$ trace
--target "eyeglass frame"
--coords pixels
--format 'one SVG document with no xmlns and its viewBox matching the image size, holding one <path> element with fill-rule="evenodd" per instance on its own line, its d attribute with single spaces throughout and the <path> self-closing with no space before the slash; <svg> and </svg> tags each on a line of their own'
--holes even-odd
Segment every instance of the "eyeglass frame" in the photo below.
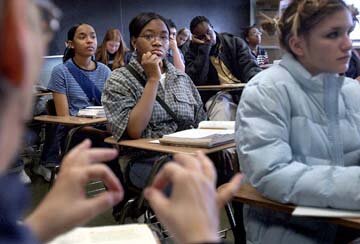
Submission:
<svg viewBox="0 0 360 244">
<path fill-rule="evenodd" d="M 160 42 L 164 43 L 168 43 L 170 40 L 170 36 L 167 34 L 166 38 L 161 36 L 162 35 L 156 35 L 149 33 L 150 34 L 145 34 L 137 37 L 143 38 L 149 42 L 153 43 L 154 42 L 158 39 Z"/>
<path fill-rule="evenodd" d="M 48 33 L 52 35 L 58 31 L 60 27 L 60 20 L 62 16 L 62 12 L 53 2 L 45 0 L 35 0 L 34 2 L 36 6 L 37 6 L 39 10 L 41 15 L 41 19 L 46 23 L 46 27 L 44 31 L 46 33 Z"/>
</svg>

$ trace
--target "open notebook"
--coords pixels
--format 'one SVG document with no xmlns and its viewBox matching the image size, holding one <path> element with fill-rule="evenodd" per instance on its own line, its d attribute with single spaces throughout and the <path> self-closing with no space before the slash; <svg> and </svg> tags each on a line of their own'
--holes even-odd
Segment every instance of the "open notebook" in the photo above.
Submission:
<svg viewBox="0 0 360 244">
<path fill-rule="evenodd" d="M 98 227 L 80 227 L 73 230 L 58 237 L 52 241 L 47 244 L 101 244 L 116 244 L 120 243 L 125 244 L 141 244 L 145 243 L 150 244 L 156 244 L 157 242 L 152 232 L 148 226 L 144 224 L 131 224 L 127 225 L 106 226 Z"/>
<path fill-rule="evenodd" d="M 195 129 L 190 129 L 177 132 L 171 134 L 165 135 L 159 140 L 161 144 L 165 144 L 185 146 L 201 147 L 206 148 L 210 148 L 224 144 L 234 142 L 234 133 L 235 121 L 204 121 L 199 124 L 199 128 Z"/>
</svg>

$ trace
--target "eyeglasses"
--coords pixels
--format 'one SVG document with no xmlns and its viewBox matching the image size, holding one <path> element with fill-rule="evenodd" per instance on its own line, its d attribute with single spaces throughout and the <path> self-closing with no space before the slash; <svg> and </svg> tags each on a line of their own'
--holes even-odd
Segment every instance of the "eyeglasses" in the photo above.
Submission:
<svg viewBox="0 0 360 244">
<path fill-rule="evenodd" d="M 150 42 L 154 42 L 157 38 L 160 42 L 165 43 L 169 42 L 169 35 L 165 34 L 160 35 L 148 34 L 144 34 L 146 35 L 138 36 L 145 39 Z"/>
</svg>

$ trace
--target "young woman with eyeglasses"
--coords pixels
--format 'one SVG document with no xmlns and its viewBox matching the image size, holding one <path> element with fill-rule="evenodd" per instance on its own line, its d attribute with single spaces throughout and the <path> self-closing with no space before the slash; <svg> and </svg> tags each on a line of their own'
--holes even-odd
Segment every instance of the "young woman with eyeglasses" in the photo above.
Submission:
<svg viewBox="0 0 360 244">
<path fill-rule="evenodd" d="M 161 16 L 155 13 L 142 13 L 135 17 L 131 22 L 129 26 L 130 36 L 132 45 L 135 50 L 129 64 L 130 68 L 136 73 L 134 77 L 127 66 L 113 71 L 105 86 L 102 97 L 103 104 L 108 120 L 111 125 L 112 133 L 117 140 L 126 137 L 134 139 L 141 138 L 158 138 L 164 135 L 192 126 L 196 127 L 200 121 L 206 119 L 206 115 L 204 111 L 200 96 L 191 79 L 184 73 L 179 71 L 169 62 L 165 58 L 169 48 L 169 28 L 165 19 Z M 177 116 L 180 121 L 176 121 L 156 100 L 156 96 L 160 97 Z M 144 181 L 138 185 L 143 188 Z M 144 176 L 139 178 L 148 179 Z"/>
</svg>

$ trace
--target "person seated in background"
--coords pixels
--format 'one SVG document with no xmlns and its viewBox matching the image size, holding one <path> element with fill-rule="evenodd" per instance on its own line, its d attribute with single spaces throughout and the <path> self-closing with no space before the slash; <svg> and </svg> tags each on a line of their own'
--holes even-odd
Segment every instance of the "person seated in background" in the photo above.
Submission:
<svg viewBox="0 0 360 244">
<path fill-rule="evenodd" d="M 257 64 L 256 60 L 251 53 L 245 41 L 239 37 L 226 33 L 217 33 L 208 19 L 204 16 L 198 16 L 193 18 L 190 24 L 190 30 L 192 34 L 192 40 L 188 51 L 185 56 L 186 64 L 186 72 L 192 79 L 195 85 L 208 85 L 231 84 L 235 83 L 246 82 L 256 74 L 262 70 Z M 206 109 L 212 108 L 208 115 L 210 120 L 235 120 L 236 109 L 240 94 L 236 94 L 235 100 L 230 93 L 225 93 L 220 96 L 216 96 L 216 91 L 211 91 L 202 93 L 202 98 Z"/>
<path fill-rule="evenodd" d="M 352 50 L 351 55 L 351 57 L 349 63 L 349 67 L 347 71 L 345 72 L 345 76 L 348 77 L 355 79 L 359 81 L 360 81 L 360 56 L 357 50 Z"/>
<path fill-rule="evenodd" d="M 191 35 L 190 30 L 189 30 L 186 28 L 182 28 L 177 32 L 176 39 L 178 47 L 182 52 L 183 55 L 185 56 L 185 55 L 188 50 L 191 40 Z"/>
<path fill-rule="evenodd" d="M 77 24 L 69 29 L 67 35 L 68 43 L 68 47 L 65 51 L 63 59 L 65 63 L 54 66 L 48 86 L 53 93 L 54 102 L 57 116 L 76 116 L 79 110 L 89 106 L 101 106 L 101 95 L 105 82 L 110 75 L 111 71 L 106 65 L 93 59 L 97 45 L 97 40 L 96 33 L 93 27 L 87 24 Z M 104 139 L 110 135 L 107 131 L 106 125 L 98 125 L 96 126 L 88 126 L 84 127 L 74 135 L 70 147 L 76 144 L 86 138 L 91 138 L 93 145 L 100 147 L 109 147 L 109 144 L 104 143 Z M 72 127 L 58 126 L 57 134 L 52 143 L 60 143 L 60 147 L 63 152 L 69 146 L 65 144 L 66 135 Z M 116 160 L 108 163 L 119 178 L 121 177 Z"/>
<path fill-rule="evenodd" d="M 323 208 L 359 210 L 360 148 L 360 85 L 358 81 L 339 75 L 348 69 L 352 46 L 350 36 L 354 23 L 347 5 L 343 0 L 296 0 L 291 2 L 277 23 L 280 45 L 285 51 L 282 61 L 258 74 L 247 84 L 238 107 L 236 129 L 236 142 L 241 168 L 248 182 L 267 198 L 283 203 Z M 244 215 L 247 243 L 348 243 L 360 235 L 358 230 L 345 228 L 319 218 L 294 217 L 288 214 L 252 206 L 245 206 Z"/>
<path fill-rule="evenodd" d="M 251 51 L 252 55 L 256 58 L 258 65 L 262 65 L 269 64 L 269 59 L 266 50 L 261 47 L 260 48 L 262 32 L 254 25 L 249 27 L 244 30 L 244 39 L 247 43 Z"/>
<path fill-rule="evenodd" d="M 101 105 L 101 92 L 103 89 L 105 82 L 110 75 L 111 71 L 105 64 L 93 60 L 97 45 L 97 40 L 95 31 L 93 27 L 87 24 L 77 24 L 69 29 L 68 34 L 68 47 L 63 55 L 64 63 L 55 66 L 52 72 L 48 87 L 53 93 L 54 100 L 57 116 L 76 116 L 79 110 L 88 106 Z M 87 90 L 93 91 L 90 94 Z"/>
<path fill-rule="evenodd" d="M 101 162 L 110 160 L 118 155 L 115 149 L 92 149 L 90 141 L 86 140 L 69 152 L 63 160 L 59 175 L 54 185 L 38 207 L 20 224 L 22 212 L 27 202 L 27 191 L 19 182 L 17 177 L 6 176 L 5 173 L 13 157 L 17 151 L 25 128 L 25 122 L 31 113 L 32 97 L 32 87 L 37 79 L 40 71 L 41 63 L 46 47 L 52 36 L 55 19 L 41 20 L 39 10 L 32 1 L 22 0 L 0 0 L 0 31 L 8 34 L 0 36 L 0 101 L 3 106 L 0 109 L 0 192 L 1 222 L 0 243 L 13 244 L 26 244 L 45 243 L 75 227 L 81 226 L 100 213 L 122 200 L 124 194 L 120 183 L 112 172 Z M 177 243 L 221 243 L 217 232 L 219 227 L 219 209 L 229 200 L 240 185 L 241 175 L 236 176 L 224 190 L 218 193 L 215 188 L 216 174 L 211 163 L 203 154 L 199 153 L 196 157 L 179 155 L 174 157 L 177 162 L 170 163 L 159 174 L 152 185 L 145 191 L 145 195 L 159 218 L 169 231 Z M 107 191 L 90 198 L 86 197 L 84 189 L 87 182 L 95 179 L 104 181 Z M 55 7 L 48 1 L 38 0 L 38 5 L 43 14 L 54 11 Z M 172 193 L 170 197 L 162 195 L 163 183 L 170 183 L 173 187 Z M 17 54 L 16 59 L 8 58 L 15 53 Z"/>
<path fill-rule="evenodd" d="M 358 79 L 356 80 L 360 81 L 360 56 L 357 50 L 353 49 L 352 51 L 348 70 L 345 72 L 345 76 L 348 77 L 355 79 Z M 357 15 L 359 15 L 359 13 L 358 9 L 353 6 L 355 5 L 351 5 L 350 8 L 351 14 L 352 14 L 355 25 L 358 24 L 359 20 L 358 21 Z"/>
<path fill-rule="evenodd" d="M 95 56 L 97 61 L 107 65 L 111 70 L 124 66 L 128 63 L 131 56 L 131 52 L 127 48 L 119 29 L 108 29 L 101 44 L 97 49 Z"/>
<path fill-rule="evenodd" d="M 185 62 L 184 57 L 181 51 L 178 47 L 176 35 L 177 35 L 177 32 L 175 23 L 170 19 L 167 20 L 168 23 L 167 23 L 170 29 L 169 42 L 169 48 L 167 56 L 168 61 L 172 63 L 177 69 L 183 72 L 185 72 Z"/>
</svg>

